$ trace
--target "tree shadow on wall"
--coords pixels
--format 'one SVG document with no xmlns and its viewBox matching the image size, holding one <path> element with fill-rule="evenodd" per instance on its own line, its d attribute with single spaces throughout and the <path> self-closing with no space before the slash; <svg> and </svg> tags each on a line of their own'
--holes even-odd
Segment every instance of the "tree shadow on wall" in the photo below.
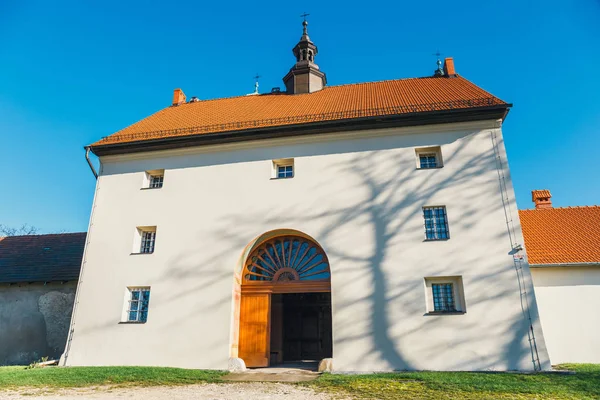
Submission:
<svg viewBox="0 0 600 400">
<path fill-rule="evenodd" d="M 351 197 L 333 207 L 319 207 L 324 198 L 313 198 L 302 205 L 286 206 L 273 206 L 268 215 L 256 215 L 249 211 L 231 214 L 216 232 L 223 240 L 246 244 L 251 238 L 241 238 L 231 231 L 232 226 L 250 229 L 260 219 L 263 225 L 282 228 L 295 228 L 301 226 L 303 221 L 318 219 L 325 222 L 320 231 L 307 233 L 314 236 L 326 250 L 328 255 L 339 263 L 349 262 L 343 269 L 347 272 L 354 272 L 369 281 L 371 290 L 356 300 L 337 305 L 338 309 L 349 310 L 358 303 L 368 302 L 370 311 L 369 330 L 360 337 L 336 335 L 335 343 L 351 343 L 368 335 L 371 339 L 372 347 L 357 349 L 355 359 L 357 363 L 375 353 L 392 368 L 399 370 L 414 370 L 416 365 L 404 356 L 402 337 L 412 332 L 398 333 L 398 321 L 392 321 L 393 307 L 401 306 L 415 313 L 423 312 L 422 287 L 420 291 L 411 283 L 394 283 L 385 266 L 392 250 L 396 251 L 398 231 L 424 238 L 424 229 L 422 223 L 415 227 L 414 220 L 423 221 L 422 207 L 435 200 L 435 195 L 445 191 L 454 193 L 457 186 L 461 186 L 461 202 L 460 219 L 449 214 L 450 230 L 463 231 L 477 228 L 483 211 L 486 215 L 502 209 L 494 151 L 490 142 L 484 151 L 473 152 L 472 140 L 484 140 L 471 135 L 462 138 L 455 143 L 453 151 L 445 157 L 444 163 L 447 167 L 434 171 L 422 171 L 415 168 L 414 155 L 385 150 L 360 153 L 334 166 L 337 178 L 350 180 L 363 191 L 359 201 Z M 507 351 L 506 359 L 489 359 L 488 368 L 501 364 L 517 368 L 524 350 L 522 346 L 526 325 L 521 315 L 515 315 L 502 341 Z M 372 247 L 368 254 L 357 254 L 333 243 L 341 236 L 358 227 L 371 235 Z M 433 276 L 447 276 L 445 265 L 486 262 L 481 254 L 470 259 L 465 249 L 457 249 L 448 259 L 440 260 L 440 267 Z M 493 284 L 494 275 L 477 274 L 469 290 L 486 293 L 486 285 Z M 478 297 L 477 301 L 480 306 L 487 302 L 493 307 L 494 301 L 511 293 L 511 288 L 503 288 Z M 305 188 L 307 193 L 321 193 L 329 186 L 336 190 L 327 176 L 311 183 L 312 187 Z M 499 234 L 490 251 L 502 251 L 507 254 L 509 246 L 508 237 Z M 416 330 L 439 326 L 435 318 L 425 318 Z M 336 332 L 347 331 L 340 328 L 342 324 L 354 324 L 352 320 L 336 322 Z M 469 360 L 457 360 L 455 366 L 469 368 Z M 499 211 L 500 218 L 494 226 L 505 226 L 503 214 Z M 481 337 L 468 339 L 474 342 L 488 340 L 482 331 Z M 485 329 L 479 326 L 464 326 L 464 329 Z M 452 338 L 449 342 L 462 343 L 461 338 Z M 331 196 L 339 198 L 339 194 L 331 192 Z M 468 264 L 462 269 L 468 274 Z M 501 273 L 513 273 L 506 268 Z M 283 193 L 281 204 L 286 204 Z M 479 360 L 479 365 L 487 364 Z"/>
</svg>

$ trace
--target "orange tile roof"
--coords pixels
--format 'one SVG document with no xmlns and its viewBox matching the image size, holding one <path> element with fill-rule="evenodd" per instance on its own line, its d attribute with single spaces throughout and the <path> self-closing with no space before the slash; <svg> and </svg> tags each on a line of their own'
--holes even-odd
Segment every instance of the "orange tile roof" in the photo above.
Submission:
<svg viewBox="0 0 600 400">
<path fill-rule="evenodd" d="M 519 212 L 525 243 L 530 264 L 600 263 L 600 206 L 586 206 L 584 207 L 552 208 L 525 210 L 520 210 Z"/>
<path fill-rule="evenodd" d="M 280 93 L 244 96 L 185 103 L 178 106 L 170 106 L 148 117 L 93 144 L 92 146 L 212 133 L 340 120 L 376 116 L 384 116 L 413 113 L 503 105 L 508 104 L 459 76 L 454 78 L 434 77 L 405 79 L 325 87 L 320 91 L 308 94 L 291 95 Z"/>
</svg>

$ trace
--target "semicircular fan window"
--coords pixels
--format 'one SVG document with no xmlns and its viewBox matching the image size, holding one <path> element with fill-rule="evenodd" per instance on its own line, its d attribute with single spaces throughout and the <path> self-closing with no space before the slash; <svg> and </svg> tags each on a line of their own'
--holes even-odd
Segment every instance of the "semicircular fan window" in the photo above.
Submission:
<svg viewBox="0 0 600 400">
<path fill-rule="evenodd" d="M 328 260 L 323 250 L 315 243 L 302 237 L 287 236 L 274 238 L 263 243 L 251 253 L 246 262 L 244 281 L 260 281 L 276 283 L 281 283 L 310 280 L 330 280 L 330 270 Z"/>
</svg>

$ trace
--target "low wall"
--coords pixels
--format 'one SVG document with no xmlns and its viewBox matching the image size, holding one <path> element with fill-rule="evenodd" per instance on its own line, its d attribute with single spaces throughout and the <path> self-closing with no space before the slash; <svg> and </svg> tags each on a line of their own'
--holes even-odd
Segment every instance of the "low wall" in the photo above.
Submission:
<svg viewBox="0 0 600 400">
<path fill-rule="evenodd" d="M 58 283 L 41 284 L 41 283 L 12 285 L 0 284 L 0 365 L 25 365 L 46 356 L 50 359 L 58 359 L 64 350 L 75 296 L 76 282 L 68 282 L 64 284 Z"/>
</svg>

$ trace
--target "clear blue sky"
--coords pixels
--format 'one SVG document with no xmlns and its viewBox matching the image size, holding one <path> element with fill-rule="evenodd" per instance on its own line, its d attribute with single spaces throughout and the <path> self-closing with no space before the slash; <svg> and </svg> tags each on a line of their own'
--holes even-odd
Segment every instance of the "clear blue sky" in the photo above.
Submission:
<svg viewBox="0 0 600 400">
<path fill-rule="evenodd" d="M 253 91 L 253 74 L 260 72 L 262 91 L 282 84 L 281 79 L 294 62 L 291 50 L 301 35 L 300 13 L 309 11 L 309 34 L 319 47 L 318 64 L 327 74 L 329 85 L 431 75 L 435 67 L 435 50 L 454 57 L 458 73 L 514 106 L 503 127 L 519 208 L 530 208 L 530 189 L 550 188 L 555 206 L 600 204 L 599 152 L 600 148 L 600 8 L 599 0 L 547 1 L 484 1 L 338 2 L 309 1 L 299 2 L 110 1 L 36 1 L 0 0 L 0 172 L 0 223 L 15 227 L 24 223 L 38 226 L 44 233 L 87 230 L 95 181 L 84 159 L 83 146 L 124 127 L 170 104 L 173 88 L 182 87 L 187 95 L 204 99 L 244 94 Z"/>
</svg>

